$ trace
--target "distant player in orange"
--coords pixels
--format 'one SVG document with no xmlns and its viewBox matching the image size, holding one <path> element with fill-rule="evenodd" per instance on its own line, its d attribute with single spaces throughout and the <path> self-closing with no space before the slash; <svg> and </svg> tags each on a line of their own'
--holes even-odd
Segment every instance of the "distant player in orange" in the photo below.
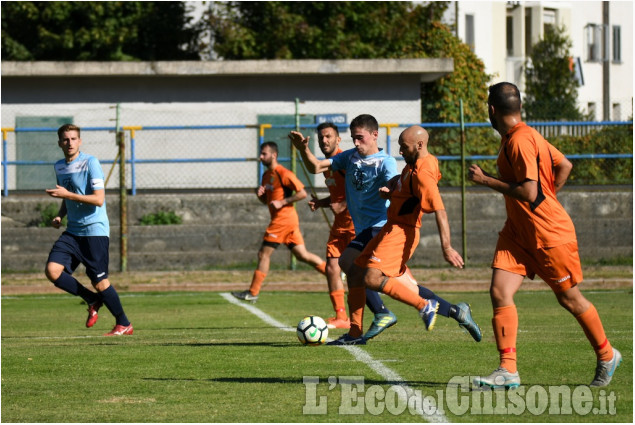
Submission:
<svg viewBox="0 0 635 425">
<path fill-rule="evenodd" d="M 446 211 L 438 189 L 437 184 L 441 176 L 436 158 L 427 151 L 428 133 L 421 126 L 412 126 L 402 132 L 399 138 L 400 152 L 406 163 L 402 173 L 389 181 L 388 186 L 380 189 L 381 197 L 391 200 L 387 213 L 388 220 L 381 230 L 367 245 L 355 262 L 349 277 L 349 298 L 351 329 L 360 327 L 363 320 L 363 298 L 365 291 L 352 289 L 360 286 L 384 293 L 417 309 L 427 329 L 430 330 L 434 327 L 440 302 L 433 297 L 425 299 L 408 283 L 401 278 L 407 271 L 406 263 L 412 256 L 419 242 L 422 215 L 428 213 L 435 213 L 443 254 L 446 261 L 455 267 L 462 269 L 464 262 L 460 254 L 452 248 L 450 238 L 450 229 Z M 478 326 L 474 324 L 467 304 L 461 303 L 456 312 L 464 315 L 459 322 L 469 320 L 476 330 Z M 358 299 L 351 302 L 353 295 Z M 478 330 L 478 340 L 480 340 L 480 330 Z"/>
<path fill-rule="evenodd" d="M 351 326 L 346 312 L 345 291 L 341 277 L 341 269 L 338 262 L 343 252 L 355 236 L 355 230 L 352 219 L 347 208 L 345 190 L 345 174 L 342 170 L 334 171 L 329 169 L 323 172 L 330 196 L 321 199 L 313 198 L 308 202 L 312 211 L 322 208 L 330 208 L 334 214 L 334 221 L 331 227 L 326 249 L 326 255 L 327 259 L 326 272 L 330 298 L 336 315 L 326 321 L 329 328 L 338 328 L 347 329 Z M 320 149 L 326 158 L 330 158 L 342 152 L 339 146 L 341 140 L 337 126 L 329 121 L 317 126 L 318 142 Z"/>
<path fill-rule="evenodd" d="M 489 87 L 488 110 L 492 126 L 501 136 L 501 146 L 497 160 L 498 178 L 489 175 L 476 165 L 471 165 L 468 174 L 469 179 L 503 194 L 507 212 L 507 220 L 499 236 L 492 265 L 493 271 L 490 292 L 494 312 L 492 322 L 497 345 L 500 355 L 500 366 L 491 375 L 474 379 L 476 385 L 494 387 L 518 387 L 520 382 L 516 361 L 516 343 L 518 328 L 518 318 L 514 297 L 526 276 L 532 280 L 536 274 L 552 288 L 559 303 L 577 319 L 597 355 L 597 367 L 591 386 L 607 386 L 622 358 L 619 351 L 612 347 L 606 336 L 596 308 L 581 293 L 578 285 L 583 279 L 575 230 L 572 220 L 555 195 L 564 185 L 572 168 L 571 162 L 535 130 L 521 121 L 521 94 L 515 85 L 504 82 Z"/>
<path fill-rule="evenodd" d="M 285 244 L 298 260 L 314 266 L 320 273 L 325 274 L 326 262 L 306 249 L 299 225 L 299 219 L 293 203 L 306 198 L 307 194 L 301 181 L 290 171 L 278 163 L 278 145 L 274 142 L 266 142 L 261 145 L 260 156 L 260 161 L 267 169 L 262 177 L 262 184 L 256 191 L 259 200 L 269 208 L 271 220 L 266 230 L 258 255 L 258 264 L 253 276 L 249 290 L 232 292 L 232 295 L 238 299 L 255 302 L 258 298 L 262 284 L 269 270 L 271 255 L 280 244 Z"/>
</svg>

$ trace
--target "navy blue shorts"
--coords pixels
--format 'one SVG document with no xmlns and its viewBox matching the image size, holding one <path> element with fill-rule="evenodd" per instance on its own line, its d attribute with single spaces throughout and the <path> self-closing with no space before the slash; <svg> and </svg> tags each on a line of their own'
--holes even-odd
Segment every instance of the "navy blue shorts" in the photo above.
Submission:
<svg viewBox="0 0 635 425">
<path fill-rule="evenodd" d="M 81 262 L 86 268 L 86 272 L 92 283 L 98 283 L 108 277 L 109 253 L 109 237 L 105 236 L 78 236 L 64 232 L 54 244 L 49 254 L 48 262 L 58 263 L 64 266 L 67 273 L 72 274 Z"/>
<path fill-rule="evenodd" d="M 359 251 L 363 251 L 367 244 L 381 231 L 381 227 L 371 227 L 365 229 L 358 235 L 349 243 L 348 247 L 355 249 Z"/>
</svg>

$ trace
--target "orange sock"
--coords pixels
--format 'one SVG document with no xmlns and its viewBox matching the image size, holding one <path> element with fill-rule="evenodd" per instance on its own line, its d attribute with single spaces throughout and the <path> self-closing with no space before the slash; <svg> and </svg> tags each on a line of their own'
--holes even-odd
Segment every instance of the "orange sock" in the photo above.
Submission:
<svg viewBox="0 0 635 425">
<path fill-rule="evenodd" d="M 418 311 L 425 307 L 427 303 L 425 299 L 421 297 L 405 284 L 393 278 L 389 278 L 384 285 L 382 292 L 397 300 L 416 308 Z"/>
<path fill-rule="evenodd" d="M 517 372 L 516 353 L 516 343 L 518 328 L 518 319 L 517 310 L 515 305 L 494 308 L 494 316 L 492 319 L 492 323 L 497 346 L 500 354 L 500 366 L 506 369 L 511 373 Z"/>
<path fill-rule="evenodd" d="M 265 280 L 266 274 L 259 271 L 259 270 L 255 270 L 253 275 L 252 280 L 250 287 L 250 292 L 253 296 L 257 296 L 259 294 L 263 281 Z"/>
<path fill-rule="evenodd" d="M 604 361 L 608 361 L 612 359 L 613 355 L 612 347 L 605 334 L 601 320 L 597 311 L 592 303 L 591 307 L 581 314 L 576 317 L 593 348 L 596 353 L 598 360 Z"/>
<path fill-rule="evenodd" d="M 313 267 L 323 275 L 326 275 L 326 261 L 325 261 L 320 264 Z"/>
<path fill-rule="evenodd" d="M 360 337 L 363 333 L 363 317 L 366 300 L 366 287 L 349 287 L 348 300 L 348 304 L 351 324 L 349 332 L 350 336 L 355 338 Z"/>
<path fill-rule="evenodd" d="M 344 288 L 340 290 L 330 291 L 330 296 L 333 307 L 336 314 L 336 319 L 345 320 L 348 318 L 346 313 L 345 300 L 345 293 Z"/>
</svg>

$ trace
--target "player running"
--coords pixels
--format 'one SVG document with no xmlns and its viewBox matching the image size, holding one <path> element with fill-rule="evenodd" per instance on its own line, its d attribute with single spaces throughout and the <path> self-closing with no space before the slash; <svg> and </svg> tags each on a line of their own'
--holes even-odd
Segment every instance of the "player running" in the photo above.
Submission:
<svg viewBox="0 0 635 425">
<path fill-rule="evenodd" d="M 302 183 L 295 174 L 278 163 L 278 147 L 276 143 L 270 141 L 262 144 L 260 148 L 260 162 L 268 168 L 262 176 L 261 185 L 255 190 L 259 200 L 269 208 L 271 220 L 265 232 L 261 246 L 258 253 L 258 263 L 257 268 L 254 272 L 249 290 L 235 291 L 230 294 L 241 300 L 256 302 L 263 283 L 269 270 L 271 256 L 280 244 L 285 244 L 297 259 L 313 266 L 318 272 L 325 274 L 326 263 L 317 255 L 307 251 L 299 226 L 299 219 L 293 203 L 306 198 L 307 194 Z"/>
<path fill-rule="evenodd" d="M 98 160 L 93 156 L 80 152 L 81 140 L 79 127 L 71 124 L 65 124 L 58 129 L 58 145 L 62 149 L 65 158 L 55 163 L 55 169 L 57 184 L 55 189 L 46 189 L 47 194 L 62 201 L 58 214 L 52 221 L 53 228 L 60 228 L 63 217 L 68 216 L 67 228 L 52 247 L 47 262 L 45 272 L 48 279 L 57 287 L 73 295 L 81 297 L 88 305 L 88 316 L 85 327 L 91 328 L 97 322 L 99 308 L 104 304 L 116 319 L 116 326 L 104 336 L 133 335 L 133 327 L 125 314 L 117 292 L 108 280 L 109 252 L 109 222 L 106 210 L 104 175 Z M 80 263 L 86 267 L 86 273 L 97 293 L 90 291 L 75 279 L 72 274 Z"/>
<path fill-rule="evenodd" d="M 492 127 L 501 135 L 501 146 L 497 160 L 498 178 L 488 175 L 477 165 L 470 165 L 468 176 L 471 181 L 503 193 L 508 217 L 498 239 L 492 266 L 493 270 L 490 292 L 494 312 L 492 321 L 495 338 L 500 357 L 500 365 L 491 375 L 475 378 L 475 385 L 510 388 L 520 386 L 520 380 L 516 360 L 516 343 L 518 328 L 518 316 L 514 298 L 526 275 L 532 280 L 536 274 L 552 288 L 559 303 L 577 319 L 597 356 L 597 365 L 594 379 L 590 385 L 599 387 L 608 385 L 622 358 L 621 353 L 612 347 L 606 336 L 597 309 L 582 294 L 578 286 L 583 279 L 575 230 L 572 220 L 555 195 L 564 185 L 572 168 L 571 162 L 535 130 L 522 122 L 520 91 L 512 83 L 502 82 L 489 88 L 488 111 Z"/>
</svg>

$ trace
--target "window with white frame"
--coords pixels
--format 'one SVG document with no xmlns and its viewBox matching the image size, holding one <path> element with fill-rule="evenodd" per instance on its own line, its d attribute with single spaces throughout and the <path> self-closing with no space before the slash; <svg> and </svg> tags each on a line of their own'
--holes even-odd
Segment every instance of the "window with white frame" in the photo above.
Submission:
<svg viewBox="0 0 635 425">
<path fill-rule="evenodd" d="M 474 53 L 475 49 L 475 36 L 474 19 L 474 15 L 466 14 L 465 17 L 465 42 L 470 48 Z"/>
<path fill-rule="evenodd" d="M 619 103 L 613 103 L 612 106 L 612 117 L 613 121 L 621 121 L 621 104 Z"/>
<path fill-rule="evenodd" d="M 591 62 L 600 62 L 602 59 L 602 49 L 603 45 L 602 40 L 603 31 L 603 26 L 598 24 L 587 24 L 585 27 L 585 41 L 586 61 Z"/>
<path fill-rule="evenodd" d="M 589 102 L 587 105 L 587 109 L 589 118 L 591 121 L 595 121 L 596 119 L 596 103 L 594 102 Z"/>
<path fill-rule="evenodd" d="M 613 41 L 612 58 L 613 62 L 622 63 L 621 52 L 621 27 L 615 24 L 612 29 L 613 35 Z"/>
<path fill-rule="evenodd" d="M 543 12 L 543 27 L 544 32 L 546 32 L 548 27 L 551 27 L 551 29 L 555 29 L 557 25 L 557 17 L 556 10 L 554 9 L 544 9 Z"/>
</svg>

